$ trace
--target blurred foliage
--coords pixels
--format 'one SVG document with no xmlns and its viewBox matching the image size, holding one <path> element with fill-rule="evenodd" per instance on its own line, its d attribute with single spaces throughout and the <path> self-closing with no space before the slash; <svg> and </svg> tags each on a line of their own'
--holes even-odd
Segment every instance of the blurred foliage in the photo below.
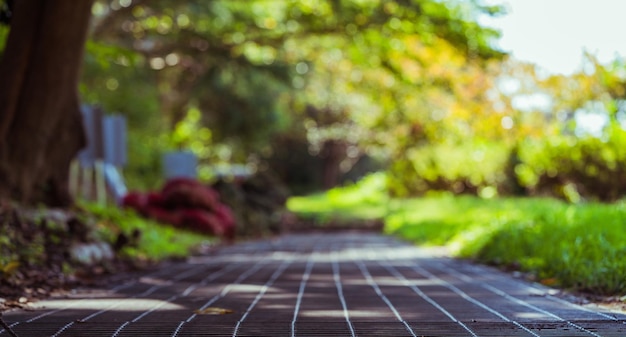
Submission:
<svg viewBox="0 0 626 337">
<path fill-rule="evenodd" d="M 221 201 L 230 207 L 236 223 L 236 234 L 238 238 L 247 238 L 274 235 L 281 232 L 285 216 L 285 204 L 289 194 L 282 182 L 271 170 L 261 170 L 248 177 L 232 179 L 218 179 L 211 186 L 219 193 Z"/>
<path fill-rule="evenodd" d="M 626 131 L 618 125 L 613 124 L 604 132 L 603 137 L 596 137 L 589 135 L 578 137 L 567 135 L 541 140 L 535 140 L 524 142 L 520 147 L 518 153 L 520 163 L 514 168 L 521 185 L 528 189 L 530 195 L 554 195 L 572 202 L 578 202 L 584 199 L 594 199 L 604 201 L 614 201 L 621 198 L 626 190 L 623 178 L 626 174 L 626 155 L 623 150 L 626 146 Z"/>
<path fill-rule="evenodd" d="M 153 188 L 161 183 L 161 157 L 168 147 L 164 134 L 170 131 L 165 127 L 160 109 L 158 89 L 152 84 L 156 75 L 141 65 L 145 62 L 140 54 L 116 45 L 100 43 L 91 40 L 86 43 L 86 55 L 83 67 L 83 74 L 79 89 L 84 102 L 101 106 L 105 112 L 121 114 L 126 117 L 129 131 L 128 156 L 129 162 L 125 169 L 125 179 L 131 188 L 139 188 L 146 189 Z"/>
<path fill-rule="evenodd" d="M 413 145 L 390 164 L 390 191 L 395 195 L 403 196 L 423 194 L 430 190 L 444 190 L 456 193 L 469 193 L 487 197 L 496 195 L 519 194 L 554 196 L 572 202 L 588 200 L 614 201 L 622 197 L 625 189 L 620 183 L 626 173 L 621 168 L 625 164 L 619 149 L 623 147 L 626 119 L 624 100 L 626 77 L 626 68 L 623 61 L 618 60 L 608 65 L 601 65 L 592 55 L 586 54 L 582 56 L 586 68 L 570 76 L 558 75 L 545 76 L 537 72 L 534 66 L 509 60 L 501 63 L 493 80 L 499 89 L 498 96 L 492 96 L 491 113 L 477 119 L 474 125 L 466 124 L 464 137 L 455 138 L 454 133 L 442 127 L 436 128 L 444 138 L 438 140 L 428 137 L 429 141 L 420 147 Z M 463 121 L 456 117 L 447 123 Z M 479 116 L 476 112 L 469 116 Z"/>
<path fill-rule="evenodd" d="M 4 25 L 0 24 L 0 55 L 1 57 L 5 46 L 6 40 L 8 36 L 9 31 L 9 27 L 8 27 Z"/>
<path fill-rule="evenodd" d="M 545 195 L 554 196 L 573 202 L 588 200 L 614 201 L 623 197 L 625 189 L 621 183 L 626 173 L 622 168 L 626 162 L 621 150 L 626 140 L 625 122 L 626 112 L 623 102 L 626 94 L 626 65 L 619 59 L 608 65 L 602 65 L 591 55 L 585 54 L 583 58 L 585 66 L 583 70 L 570 76 L 556 75 L 536 80 L 538 91 L 551 98 L 546 115 L 557 132 L 548 137 L 519 139 L 512 155 L 516 162 L 514 169 L 517 182 L 529 195 Z"/>
<path fill-rule="evenodd" d="M 191 146 L 204 165 L 224 162 L 253 163 L 272 155 L 271 140 L 280 138 L 279 134 L 299 130 L 309 144 L 307 152 L 322 159 L 326 177 L 347 171 L 366 153 L 378 154 L 390 123 L 405 123 L 402 119 L 390 120 L 385 116 L 397 109 L 407 97 L 420 93 L 412 105 L 401 108 L 406 111 L 428 100 L 429 92 L 415 89 L 416 85 L 438 92 L 445 92 L 456 77 L 455 71 L 472 65 L 464 83 L 468 84 L 484 67 L 483 60 L 501 58 L 503 54 L 491 47 L 499 33 L 476 24 L 479 15 L 494 15 L 502 11 L 498 7 L 482 6 L 479 1 L 454 1 L 444 4 L 434 0 L 421 1 L 370 0 L 366 1 L 188 1 L 114 1 L 95 2 L 92 35 L 87 47 L 87 58 L 81 91 L 86 101 L 102 105 L 105 111 L 118 112 L 128 116 L 131 133 L 131 163 L 126 171 L 133 187 L 144 187 L 157 184 L 158 168 L 146 175 L 147 168 L 155 163 L 163 151 Z M 183 143 L 180 139 L 182 129 L 204 131 L 189 134 Z M 448 62 L 454 63 L 456 69 L 445 71 Z M 413 124 L 426 122 L 413 115 Z M 431 66 L 431 61 L 447 59 L 439 64 Z M 190 128 L 189 113 L 196 125 Z M 171 137 L 157 136 L 174 131 Z M 384 91 L 383 101 L 376 97 Z"/>
<path fill-rule="evenodd" d="M 412 149 L 407 154 L 407 160 L 393 162 L 389 168 L 389 183 L 394 195 L 406 196 L 411 195 L 421 195 L 431 190 L 446 190 L 461 194 L 473 194 L 491 198 L 499 193 L 507 193 L 511 190 L 507 186 L 506 164 L 508 164 L 510 148 L 505 144 L 491 142 L 487 143 L 469 142 L 461 145 L 440 144 Z"/>
<path fill-rule="evenodd" d="M 288 186 L 292 193 L 298 195 L 302 195 L 319 191 L 322 184 L 323 163 L 312 153 L 310 144 L 306 137 L 306 132 L 302 130 L 282 133 L 273 137 L 270 144 L 271 153 L 266 155 L 263 159 L 269 167 L 273 169 Z"/>
<path fill-rule="evenodd" d="M 298 193 L 334 186 L 352 169 L 370 159 L 368 168 L 389 167 L 389 192 L 395 195 L 409 196 L 436 189 L 490 196 L 512 193 L 549 194 L 575 201 L 588 199 L 611 200 L 621 197 L 616 186 L 613 192 L 602 192 L 588 184 L 605 184 L 621 177 L 619 156 L 604 159 L 619 146 L 619 131 L 625 123 L 626 65 L 621 59 L 604 66 L 591 54 L 583 54 L 584 69 L 572 75 L 548 75 L 531 65 L 512 60 L 494 47 L 500 32 L 479 25 L 481 15 L 503 15 L 502 7 L 484 5 L 482 1 L 393 0 L 247 1 L 97 0 L 94 5 L 92 27 L 80 90 L 84 102 L 101 105 L 107 112 L 127 115 L 130 132 L 129 164 L 124 173 L 131 188 L 150 189 L 161 184 L 161 155 L 170 150 L 190 150 L 200 158 L 201 179 L 212 177 L 211 167 L 232 162 L 262 168 L 267 165 L 283 176 Z M 591 132 L 583 117 L 596 114 L 613 126 Z M 4 41 L 8 28 L 0 25 L 0 41 Z"/>
</svg>

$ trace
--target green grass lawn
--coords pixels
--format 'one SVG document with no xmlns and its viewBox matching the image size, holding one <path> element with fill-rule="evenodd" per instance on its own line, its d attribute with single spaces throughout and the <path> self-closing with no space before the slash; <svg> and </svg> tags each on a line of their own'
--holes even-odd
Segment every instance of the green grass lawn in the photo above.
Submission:
<svg viewBox="0 0 626 337">
<path fill-rule="evenodd" d="M 468 196 L 456 196 L 441 193 L 413 199 L 389 199 L 384 192 L 384 175 L 378 174 L 369 177 L 357 185 L 334 189 L 324 194 L 293 198 L 288 203 L 290 210 L 306 217 L 318 217 L 322 219 L 364 219 L 379 218 L 384 220 L 386 233 L 401 237 L 422 245 L 447 245 L 457 257 L 476 259 L 481 262 L 516 268 L 533 274 L 540 280 L 547 284 L 605 295 L 626 293 L 626 203 L 606 204 L 592 203 L 568 204 L 554 199 L 532 198 L 507 198 L 485 199 Z"/>
<path fill-rule="evenodd" d="M 382 174 L 374 174 L 365 178 L 358 184 L 333 189 L 326 192 L 302 197 L 293 197 L 288 200 L 287 205 L 289 210 L 296 213 L 301 217 L 307 219 L 315 219 L 322 223 L 325 221 L 335 221 L 361 219 L 365 220 L 370 219 L 382 219 L 389 211 L 390 204 L 389 199 L 386 195 L 385 182 L 385 176 Z"/>
</svg>

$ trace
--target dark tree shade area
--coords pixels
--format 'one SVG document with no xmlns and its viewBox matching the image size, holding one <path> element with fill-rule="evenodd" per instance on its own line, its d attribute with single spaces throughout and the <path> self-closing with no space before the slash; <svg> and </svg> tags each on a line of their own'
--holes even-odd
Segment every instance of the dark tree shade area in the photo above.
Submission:
<svg viewBox="0 0 626 337">
<path fill-rule="evenodd" d="M 0 24 L 10 24 L 11 19 L 14 6 L 14 0 L 5 0 L 1 2 L 0 3 Z"/>
</svg>

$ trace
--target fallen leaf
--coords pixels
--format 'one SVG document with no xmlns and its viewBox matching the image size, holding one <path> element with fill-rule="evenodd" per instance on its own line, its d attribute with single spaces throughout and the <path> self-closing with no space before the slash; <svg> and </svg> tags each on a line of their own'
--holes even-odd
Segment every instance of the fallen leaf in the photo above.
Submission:
<svg viewBox="0 0 626 337">
<path fill-rule="evenodd" d="M 215 307 L 207 307 L 209 308 L 195 310 L 194 313 L 201 315 L 221 315 L 230 314 L 234 312 L 233 310 L 223 308 Z"/>
<path fill-rule="evenodd" d="M 556 278 L 546 278 L 541 280 L 540 283 L 547 286 L 552 286 L 558 284 L 559 280 Z"/>
</svg>

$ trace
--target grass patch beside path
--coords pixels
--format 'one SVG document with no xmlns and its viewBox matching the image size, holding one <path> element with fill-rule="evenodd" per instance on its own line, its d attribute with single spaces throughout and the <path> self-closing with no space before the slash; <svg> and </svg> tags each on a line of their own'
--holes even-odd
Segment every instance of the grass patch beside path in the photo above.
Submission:
<svg viewBox="0 0 626 337">
<path fill-rule="evenodd" d="M 130 258 L 156 261 L 171 258 L 188 256 L 192 249 L 196 248 L 203 244 L 214 242 L 218 239 L 186 230 L 159 223 L 142 217 L 133 211 L 119 208 L 115 206 L 103 206 L 93 203 L 81 203 L 82 207 L 98 218 L 96 232 L 108 242 L 115 242 L 120 233 L 132 238 L 134 230 L 140 233 L 137 242 L 124 246 L 122 253 Z"/>
<path fill-rule="evenodd" d="M 370 189 L 358 199 L 359 184 L 346 188 L 348 197 L 342 198 L 342 188 L 335 189 L 326 194 L 292 199 L 288 205 L 292 211 L 310 217 L 318 216 L 322 219 L 332 217 L 342 217 L 350 219 L 370 219 L 375 216 L 385 220 L 385 233 L 396 235 L 419 244 L 432 245 L 445 245 L 451 248 L 456 256 L 476 259 L 480 262 L 513 268 L 532 273 L 545 284 L 605 295 L 626 294 L 626 203 L 607 204 L 591 203 L 571 205 L 553 199 L 531 198 L 504 198 L 487 200 L 468 196 L 434 195 L 421 198 L 397 200 L 384 197 Z"/>
<path fill-rule="evenodd" d="M 488 200 L 465 196 L 461 197 L 433 197 L 408 201 L 412 206 L 388 215 L 385 222 L 387 232 L 424 244 L 442 244 L 450 246 L 457 256 L 477 259 L 481 262 L 514 268 L 533 273 L 541 281 L 547 284 L 600 294 L 620 294 L 626 292 L 626 204 L 587 204 L 571 205 L 551 199 L 511 198 Z"/>
<path fill-rule="evenodd" d="M 346 221 L 361 220 L 382 219 L 389 211 L 389 207 L 384 174 L 377 173 L 366 177 L 357 184 L 332 189 L 324 193 L 320 193 L 308 196 L 298 197 L 291 197 L 287 203 L 287 208 L 302 218 L 309 220 L 314 220 L 321 224 L 332 221 Z"/>
</svg>

